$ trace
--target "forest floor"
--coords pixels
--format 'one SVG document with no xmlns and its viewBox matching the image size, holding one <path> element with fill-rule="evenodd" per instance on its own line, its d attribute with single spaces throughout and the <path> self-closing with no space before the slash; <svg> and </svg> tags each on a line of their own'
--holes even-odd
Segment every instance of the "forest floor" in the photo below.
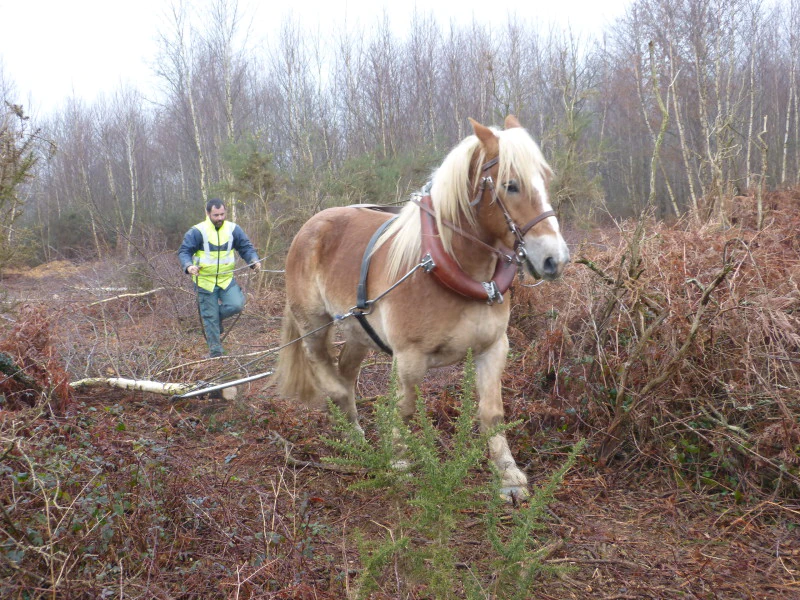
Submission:
<svg viewBox="0 0 800 600">
<path fill-rule="evenodd" d="M 176 402 L 165 396 L 100 387 L 76 390 L 64 415 L 50 416 L 40 409 L 0 410 L 4 450 L 15 443 L 31 456 L 46 450 L 26 445 L 28 439 L 62 440 L 66 448 L 74 447 L 73 471 L 80 471 L 83 460 L 103 465 L 107 482 L 138 469 L 139 485 L 117 483 L 130 504 L 101 524 L 112 528 L 91 553 L 79 555 L 74 535 L 57 550 L 51 536 L 50 558 L 11 558 L 8 544 L 0 562 L 0 591 L 4 597 L 55 597 L 183 598 L 202 597 L 346 598 L 354 590 L 361 569 L 356 535 L 379 540 L 393 529 L 393 515 L 403 504 L 379 491 L 353 491 L 350 486 L 363 476 L 332 471 L 322 459 L 334 452 L 321 438 L 333 434 L 326 415 L 280 400 L 268 378 L 239 388 L 235 400 L 192 399 Z M 541 538 L 551 544 L 545 563 L 554 567 L 570 567 L 541 577 L 531 597 L 546 599 L 743 598 L 800 598 L 800 505 L 765 497 L 742 497 L 681 485 L 667 468 L 620 462 L 602 469 L 588 455 L 580 457 L 555 494 Z M 0 284 L 7 293 L 4 330 L 8 335 L 29 308 L 41 310 L 49 326 L 49 344 L 73 381 L 91 374 L 188 382 L 256 373 L 273 367 L 271 359 L 252 361 L 249 354 L 278 345 L 283 298 L 281 277 L 243 275 L 249 305 L 225 341 L 229 357 L 214 363 L 202 362 L 205 350 L 187 281 L 174 278 L 162 292 L 92 304 L 124 293 L 125 265 L 61 263 L 6 274 Z M 524 424 L 509 435 L 512 448 L 534 487 L 560 465 L 577 434 L 560 427 L 557 417 Z M 491 568 L 482 558 L 487 546 L 480 536 L 481 514 L 467 515 L 451 543 L 463 569 L 474 570 L 489 599 L 493 598 Z M 366 362 L 357 389 L 368 435 L 374 398 L 386 392 L 390 366 L 386 357 L 374 354 Z M 447 431 L 446 401 L 454 398 L 461 379 L 460 367 L 431 373 L 422 389 L 442 430 Z M 404 579 L 398 566 L 371 598 L 430 598 L 425 583 Z M 0 498 L 11 498 L 8 472 L 25 466 L 18 454 L 6 451 L 2 461 L 9 465 L 0 488 Z M 518 377 L 523 366 L 511 359 L 506 377 Z M 24 506 L 18 501 L 13 521 L 21 528 Z M 53 575 L 52 564 L 61 565 L 61 579 Z M 3 536 L 12 530 L 7 511 Z M 510 505 L 505 510 L 509 518 L 518 509 Z M 475 472 L 476 479 L 487 478 L 489 472 Z"/>
</svg>

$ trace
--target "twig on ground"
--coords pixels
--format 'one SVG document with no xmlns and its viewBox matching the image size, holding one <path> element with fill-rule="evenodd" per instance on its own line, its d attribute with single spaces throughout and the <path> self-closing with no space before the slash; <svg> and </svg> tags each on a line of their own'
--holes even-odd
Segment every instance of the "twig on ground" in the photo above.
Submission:
<svg viewBox="0 0 800 600">
<path fill-rule="evenodd" d="M 100 304 L 108 302 L 115 300 L 126 298 L 132 298 L 148 296 L 153 294 L 164 289 L 165 288 L 160 287 L 155 289 L 144 292 L 138 293 L 127 293 L 97 301 L 91 303 L 86 306 L 89 307 Z"/>
</svg>

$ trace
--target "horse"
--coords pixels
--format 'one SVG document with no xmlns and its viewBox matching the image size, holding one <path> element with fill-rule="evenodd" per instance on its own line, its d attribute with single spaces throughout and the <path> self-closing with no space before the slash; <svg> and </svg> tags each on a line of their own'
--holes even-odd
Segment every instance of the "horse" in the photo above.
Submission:
<svg viewBox="0 0 800 600">
<path fill-rule="evenodd" d="M 415 411 L 416 389 L 429 369 L 451 365 L 463 360 L 471 348 L 475 365 L 479 423 L 483 432 L 504 422 L 501 381 L 509 348 L 507 333 L 511 305 L 502 296 L 520 270 L 537 279 L 552 280 L 561 276 L 570 255 L 547 195 L 552 171 L 534 140 L 513 115 L 507 116 L 502 130 L 470 120 L 474 132 L 454 147 L 433 174 L 426 192 L 414 196 L 394 215 L 363 205 L 328 208 L 310 217 L 293 239 L 285 263 L 286 298 L 281 349 L 276 370 L 279 392 L 286 397 L 298 397 L 311 405 L 328 397 L 359 430 L 354 389 L 363 358 L 371 348 L 394 354 L 399 392 L 398 413 L 408 421 Z M 528 479 L 516 464 L 505 435 L 500 432 L 489 439 L 489 455 L 501 475 L 502 490 L 508 497 L 528 495 Z M 345 343 L 334 357 L 331 322 L 335 321 Z"/>
</svg>

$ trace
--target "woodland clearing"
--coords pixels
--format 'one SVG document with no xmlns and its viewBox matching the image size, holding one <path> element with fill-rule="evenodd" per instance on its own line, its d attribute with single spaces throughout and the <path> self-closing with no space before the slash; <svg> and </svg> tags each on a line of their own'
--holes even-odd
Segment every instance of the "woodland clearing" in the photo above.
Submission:
<svg viewBox="0 0 800 600">
<path fill-rule="evenodd" d="M 634 244 L 634 222 L 568 235 L 576 260 L 559 283 L 514 288 L 510 355 L 503 385 L 508 420 L 522 420 L 508 432 L 512 450 L 535 486 L 560 466 L 569 450 L 582 437 L 588 444 L 557 490 L 540 534 L 547 566 L 570 567 L 542 577 L 534 584 L 534 598 L 800 598 L 800 396 L 797 373 L 800 362 L 800 193 L 771 194 L 767 224 L 759 233 L 743 215 L 729 230 L 654 223 Z M 0 595 L 10 598 L 343 598 L 355 592 L 363 558 L 357 538 L 378 539 L 395 532 L 407 505 L 395 494 L 350 488 L 364 475 L 334 471 L 323 459 L 333 453 L 322 437 L 334 434 L 326 415 L 277 398 L 268 379 L 240 387 L 234 401 L 174 400 L 152 394 L 104 388 L 68 390 L 64 383 L 92 375 L 188 382 L 233 378 L 271 369 L 273 358 L 254 359 L 252 354 L 278 345 L 283 300 L 281 275 L 242 275 L 249 305 L 228 336 L 228 358 L 211 363 L 201 361 L 205 349 L 187 280 L 178 273 L 172 251 L 135 264 L 57 262 L 3 274 L 6 303 L 2 348 L 29 378 L 6 377 L 0 417 L 0 533 Z M 484 552 L 482 513 L 464 513 L 450 542 L 459 569 L 473 574 L 487 598 L 495 598 L 493 565 Z M 456 366 L 430 375 L 421 391 L 445 447 L 452 432 L 463 371 Z M 359 378 L 358 395 L 368 437 L 373 423 L 375 398 L 386 393 L 391 367 L 388 357 L 371 353 Z M 401 563 L 388 567 L 372 598 L 433 598 L 425 580 L 407 576 Z M 141 283 L 144 271 L 147 286 L 165 289 L 149 296 L 97 303 Z M 503 508 L 505 522 L 510 524 L 517 507 Z M 489 480 L 487 469 L 474 471 L 475 480 Z M 740 215 L 753 214 L 745 197 Z"/>
</svg>

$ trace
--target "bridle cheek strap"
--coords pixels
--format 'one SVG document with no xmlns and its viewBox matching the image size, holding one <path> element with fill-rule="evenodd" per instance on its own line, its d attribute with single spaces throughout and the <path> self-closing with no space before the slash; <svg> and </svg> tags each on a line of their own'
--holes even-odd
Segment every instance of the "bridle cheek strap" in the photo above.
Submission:
<svg viewBox="0 0 800 600">
<path fill-rule="evenodd" d="M 431 271 L 433 275 L 442 285 L 455 292 L 468 298 L 484 301 L 489 303 L 502 302 L 502 296 L 510 287 L 517 272 L 517 263 L 509 260 L 498 258 L 494 274 L 489 282 L 479 282 L 471 278 L 444 249 L 433 214 L 432 198 L 428 195 L 421 198 L 420 203 L 429 210 L 420 210 L 421 220 L 422 248 L 423 255 L 429 254 L 435 265 Z M 511 254 L 510 250 L 501 247 L 500 250 L 505 254 Z"/>
<path fill-rule="evenodd" d="M 481 179 L 478 193 L 474 201 L 474 205 L 479 202 L 486 190 L 487 183 L 492 195 L 492 202 L 496 202 L 502 212 L 510 231 L 512 232 L 516 239 L 515 244 L 515 251 L 519 254 L 521 247 L 524 254 L 524 236 L 536 225 L 547 218 L 557 216 L 553 210 L 545 211 L 541 213 L 527 223 L 522 227 L 518 226 L 498 194 L 491 176 L 488 176 Z M 492 162 L 486 164 L 491 167 Z M 484 171 L 487 167 L 488 166 L 484 166 Z"/>
</svg>

